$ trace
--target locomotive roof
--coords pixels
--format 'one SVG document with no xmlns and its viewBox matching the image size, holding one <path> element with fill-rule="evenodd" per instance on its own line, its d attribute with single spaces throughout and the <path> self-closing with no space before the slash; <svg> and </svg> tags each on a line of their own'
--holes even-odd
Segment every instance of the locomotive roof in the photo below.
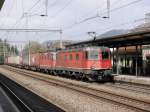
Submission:
<svg viewBox="0 0 150 112">
<path fill-rule="evenodd" d="M 38 53 L 43 53 L 52 52 L 56 52 L 56 50 L 47 50 L 45 51 L 41 51 Z"/>
<path fill-rule="evenodd" d="M 80 51 L 84 51 L 97 50 L 105 50 L 110 48 L 103 46 L 91 46 L 89 47 L 84 47 L 80 48 L 82 47 L 78 48 L 65 49 L 55 50 L 51 50 L 43 52 L 39 52 L 41 55 L 41 53 L 44 54 L 50 53 L 61 52 L 67 52 Z"/>
<path fill-rule="evenodd" d="M 61 52 L 74 51 L 84 51 L 97 50 L 103 50 L 108 49 L 108 47 L 102 46 L 92 46 L 88 47 L 84 47 L 80 48 L 82 47 L 78 48 L 74 48 L 68 49 L 63 49 L 56 52 Z"/>
</svg>

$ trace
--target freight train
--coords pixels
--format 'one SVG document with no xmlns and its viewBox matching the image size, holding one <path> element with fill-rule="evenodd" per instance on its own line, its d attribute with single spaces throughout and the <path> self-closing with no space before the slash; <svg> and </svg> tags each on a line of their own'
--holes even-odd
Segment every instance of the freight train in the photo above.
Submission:
<svg viewBox="0 0 150 112">
<path fill-rule="evenodd" d="M 30 64 L 29 66 L 28 59 L 29 59 L 28 56 L 25 56 L 7 57 L 6 62 L 6 64 L 35 71 L 44 72 L 53 75 L 58 75 L 66 77 L 71 77 L 80 80 L 99 81 L 111 81 L 112 79 L 111 71 L 112 67 L 111 60 L 111 52 L 109 48 L 107 47 L 102 47 L 95 46 L 91 47 L 87 47 L 70 49 L 65 49 L 54 51 L 50 51 L 32 54 L 30 57 Z"/>
</svg>

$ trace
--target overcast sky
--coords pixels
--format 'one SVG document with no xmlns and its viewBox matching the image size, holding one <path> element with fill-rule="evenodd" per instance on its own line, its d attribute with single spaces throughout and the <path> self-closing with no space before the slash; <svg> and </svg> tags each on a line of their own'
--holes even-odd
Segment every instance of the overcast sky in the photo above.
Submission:
<svg viewBox="0 0 150 112">
<path fill-rule="evenodd" d="M 106 11 L 107 5 L 107 0 L 48 0 L 48 9 L 47 7 L 48 16 L 46 17 L 42 17 L 38 15 L 45 14 L 46 12 L 46 8 L 45 1 L 47 0 L 5 0 L 4 6 L 3 7 L 0 13 L 0 27 L 3 28 L 27 28 L 25 27 L 32 28 L 61 29 L 63 30 L 63 39 L 72 40 L 86 40 L 92 38 L 86 34 L 90 31 L 94 31 L 98 34 L 101 34 L 112 29 L 129 29 L 134 27 L 144 22 L 145 21 L 137 21 L 140 19 L 145 17 L 145 13 L 146 13 L 150 12 L 150 0 L 110 0 L 110 18 L 108 19 L 101 18 L 104 16 L 107 16 L 107 9 Z M 41 42 L 42 42 L 46 40 L 58 40 L 60 36 L 59 35 L 58 33 L 38 33 L 32 32 L 34 33 L 12 32 L 0 32 L 1 34 L 0 33 L 1 38 L 8 38 L 8 40 L 13 41 L 18 41 L 37 40 Z M 28 16 L 28 22 L 26 22 L 26 17 L 23 17 L 24 13 L 28 13 L 28 15 L 35 15 L 33 16 Z M 99 16 L 93 19 L 84 22 L 80 22 L 97 15 L 99 15 Z M 131 5 L 126 5 L 129 4 Z"/>
</svg>

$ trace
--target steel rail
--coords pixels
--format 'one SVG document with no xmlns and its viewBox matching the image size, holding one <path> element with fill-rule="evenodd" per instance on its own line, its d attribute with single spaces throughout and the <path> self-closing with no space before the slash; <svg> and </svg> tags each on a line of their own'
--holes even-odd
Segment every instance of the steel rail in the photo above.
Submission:
<svg viewBox="0 0 150 112">
<path fill-rule="evenodd" d="M 22 109 L 26 112 L 34 112 L 31 108 L 24 103 L 13 91 L 7 86 L 4 82 L 0 81 L 0 85 L 2 86 L 6 93 L 8 93 L 12 98 L 13 96 L 13 99 L 21 106 L 21 110 Z"/>
<path fill-rule="evenodd" d="M 136 86 L 127 85 L 117 84 L 109 83 L 104 85 L 107 85 L 105 86 L 112 87 L 121 89 L 130 90 L 128 91 L 133 91 L 145 94 L 150 95 L 150 89 L 148 88 L 144 88 Z"/>
</svg>

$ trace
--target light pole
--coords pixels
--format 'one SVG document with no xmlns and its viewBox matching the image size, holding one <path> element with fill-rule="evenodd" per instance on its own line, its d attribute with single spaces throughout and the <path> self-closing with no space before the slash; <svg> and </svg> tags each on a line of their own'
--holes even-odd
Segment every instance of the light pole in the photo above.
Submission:
<svg viewBox="0 0 150 112">
<path fill-rule="evenodd" d="M 60 30 L 60 48 L 64 47 L 63 46 L 62 37 L 62 30 Z"/>
<path fill-rule="evenodd" d="M 45 16 L 48 16 L 48 0 L 46 0 L 45 3 Z"/>
<path fill-rule="evenodd" d="M 110 0 L 107 0 L 107 16 L 106 16 L 101 17 L 105 19 L 110 18 Z"/>
<path fill-rule="evenodd" d="M 5 42 L 3 42 L 3 59 L 5 65 Z"/>
</svg>

